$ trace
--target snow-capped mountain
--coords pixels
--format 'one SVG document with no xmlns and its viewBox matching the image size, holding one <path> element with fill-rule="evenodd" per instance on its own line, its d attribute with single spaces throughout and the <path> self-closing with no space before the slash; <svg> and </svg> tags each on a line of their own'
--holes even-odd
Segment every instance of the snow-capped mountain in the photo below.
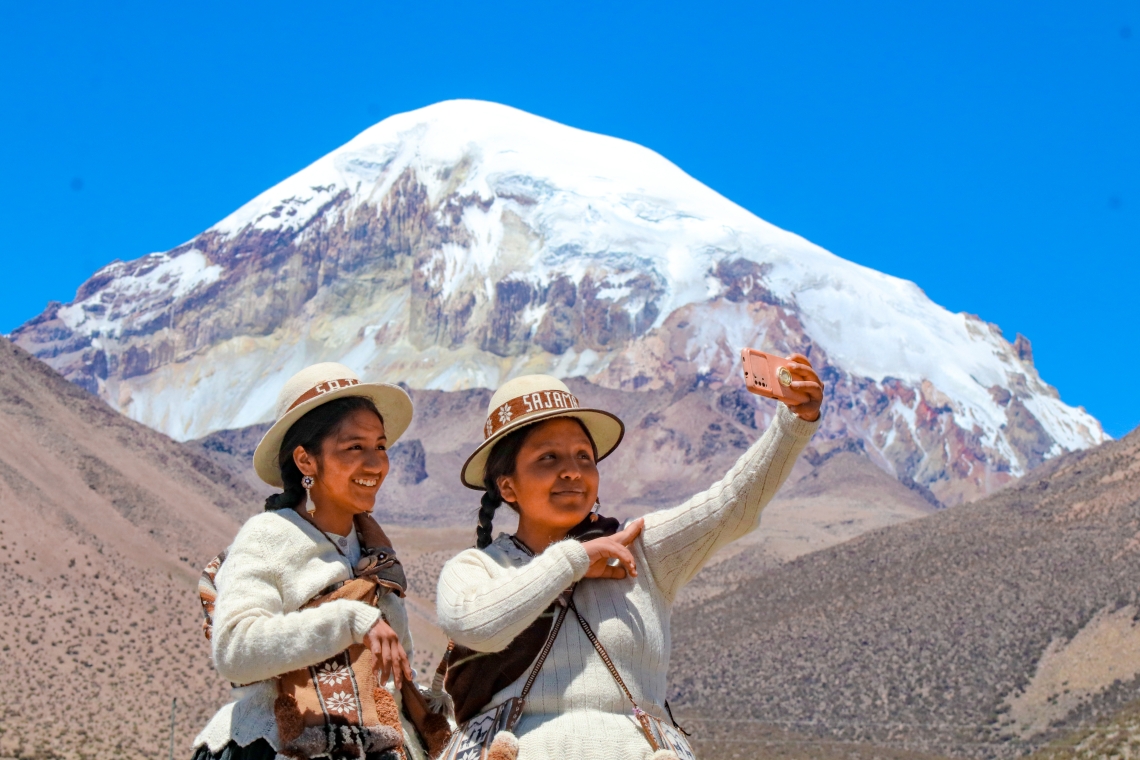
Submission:
<svg viewBox="0 0 1140 760">
<path fill-rule="evenodd" d="M 183 246 L 100 269 L 67 305 L 54 304 L 11 336 L 15 341 L 132 417 L 181 440 L 268 420 L 283 379 L 315 360 L 340 360 L 366 375 L 439 391 L 492 386 L 517 373 L 545 371 L 639 394 L 738 382 L 740 347 L 808 351 L 831 385 L 824 436 L 855 438 L 884 469 L 926 485 L 948 504 L 991 489 L 1050 457 L 1107 439 L 1096 419 L 1063 403 L 1034 370 L 1028 341 L 1006 342 L 998 328 L 968 314 L 953 314 L 934 303 L 914 284 L 856 265 L 762 220 L 698 182 L 661 156 L 636 144 L 567 127 L 502 105 L 472 101 L 451 101 L 391 117 L 265 192 Z"/>
</svg>

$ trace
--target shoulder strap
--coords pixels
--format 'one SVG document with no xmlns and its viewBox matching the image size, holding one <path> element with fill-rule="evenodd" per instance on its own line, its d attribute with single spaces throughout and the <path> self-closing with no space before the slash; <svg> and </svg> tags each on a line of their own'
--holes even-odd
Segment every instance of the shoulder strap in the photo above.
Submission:
<svg viewBox="0 0 1140 760">
<path fill-rule="evenodd" d="M 544 663 L 552 648 L 569 609 L 573 607 L 572 597 L 574 586 L 572 586 L 557 598 L 560 607 L 543 647 L 535 661 L 530 674 L 520 694 L 511 707 L 505 727 L 506 731 L 513 731 L 514 727 L 521 715 L 527 697 Z"/>
<path fill-rule="evenodd" d="M 624 682 L 608 654 L 588 623 L 580 613 L 571 598 L 568 606 L 573 611 L 585 634 L 606 665 L 615 680 L 634 707 L 635 711 L 640 710 L 631 693 Z"/>
<path fill-rule="evenodd" d="M 560 607 L 543 648 L 536 659 L 531 672 L 520 694 L 520 699 L 525 700 L 535 681 L 544 663 L 552 648 L 559 631 L 567 614 L 568 608 L 573 606 L 570 596 L 564 593 L 558 600 Z"/>
<path fill-rule="evenodd" d="M 633 713 L 638 722 L 648 742 L 655 751 L 660 748 L 650 726 L 649 717 L 637 704 L 613 662 L 588 623 L 578 610 L 571 597 L 567 605 L 574 613 L 585 634 L 606 665 L 612 676 L 625 694 L 633 706 Z"/>
</svg>

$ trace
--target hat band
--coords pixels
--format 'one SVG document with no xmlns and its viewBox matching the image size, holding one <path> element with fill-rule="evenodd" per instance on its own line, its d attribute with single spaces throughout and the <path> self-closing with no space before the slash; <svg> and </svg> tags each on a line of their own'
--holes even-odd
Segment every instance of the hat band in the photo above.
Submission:
<svg viewBox="0 0 1140 760">
<path fill-rule="evenodd" d="M 321 382 L 295 400 L 286 411 L 287 413 L 303 403 L 317 397 L 342 388 L 354 386 L 360 383 L 359 379 L 349 378 L 343 378 L 341 379 L 334 379 Z"/>
<path fill-rule="evenodd" d="M 505 427 L 529 416 L 554 409 L 571 409 L 580 407 L 578 400 L 573 394 L 558 390 L 544 390 L 513 398 L 495 409 L 487 419 L 484 429 L 485 440 L 489 439 Z"/>
</svg>

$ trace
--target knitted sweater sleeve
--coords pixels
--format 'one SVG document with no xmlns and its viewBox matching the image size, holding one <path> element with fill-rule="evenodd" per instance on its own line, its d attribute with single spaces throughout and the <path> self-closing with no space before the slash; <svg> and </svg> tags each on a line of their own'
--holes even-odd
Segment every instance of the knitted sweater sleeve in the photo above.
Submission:
<svg viewBox="0 0 1140 760">
<path fill-rule="evenodd" d="M 273 538 L 242 528 L 217 575 L 218 595 L 215 608 L 212 649 L 216 669 L 221 676 L 235 683 L 248 684 L 318 663 L 361 641 L 379 616 L 378 609 L 364 603 L 348 600 L 335 600 L 310 609 L 285 611 L 276 568 L 279 563 L 268 555 Z"/>
<path fill-rule="evenodd" d="M 737 461 L 721 480 L 679 506 L 647 515 L 641 540 L 651 577 L 669 601 L 707 562 L 718 549 L 754 530 L 758 525 L 762 509 L 767 505 L 787 477 L 799 454 L 820 423 L 802 421 L 783 404 L 778 404 L 777 414 L 767 431 Z"/>
<path fill-rule="evenodd" d="M 456 642 L 473 650 L 485 652 L 500 651 L 528 626 L 570 585 L 584 576 L 589 566 L 588 554 L 578 541 L 568 540 L 556 543 L 522 567 L 503 567 L 484 551 L 468 549 L 447 562 L 441 573 L 437 589 L 437 617 L 442 630 Z"/>
</svg>

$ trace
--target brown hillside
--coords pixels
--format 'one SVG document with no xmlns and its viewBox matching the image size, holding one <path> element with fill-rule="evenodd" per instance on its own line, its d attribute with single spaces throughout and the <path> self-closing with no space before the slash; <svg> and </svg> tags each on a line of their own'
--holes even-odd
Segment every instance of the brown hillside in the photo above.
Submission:
<svg viewBox="0 0 1140 760">
<path fill-rule="evenodd" d="M 0 592 L 0 682 L 0 757 L 154 758 L 168 750 L 172 698 L 179 698 L 175 722 L 176 754 L 186 755 L 189 740 L 224 697 L 227 689 L 211 668 L 194 589 L 200 565 L 230 541 L 242 517 L 257 508 L 255 493 L 245 484 L 197 452 L 124 417 L 0 337 L 0 565 L 5 581 Z"/>
<path fill-rule="evenodd" d="M 1032 750 L 1081 725 L 1090 724 L 1140 695 L 1140 593 L 1140 430 L 1123 439 L 1049 463 L 1017 485 L 983 500 L 861 536 L 755 576 L 747 550 L 710 570 L 741 580 L 722 594 L 706 579 L 710 594 L 675 616 L 671 676 L 675 704 L 697 727 L 704 747 L 736 748 L 723 756 L 754 757 L 762 754 L 765 733 L 793 732 L 802 757 L 818 756 L 812 745 L 877 745 L 899 751 L 1003 758 Z"/>
</svg>

